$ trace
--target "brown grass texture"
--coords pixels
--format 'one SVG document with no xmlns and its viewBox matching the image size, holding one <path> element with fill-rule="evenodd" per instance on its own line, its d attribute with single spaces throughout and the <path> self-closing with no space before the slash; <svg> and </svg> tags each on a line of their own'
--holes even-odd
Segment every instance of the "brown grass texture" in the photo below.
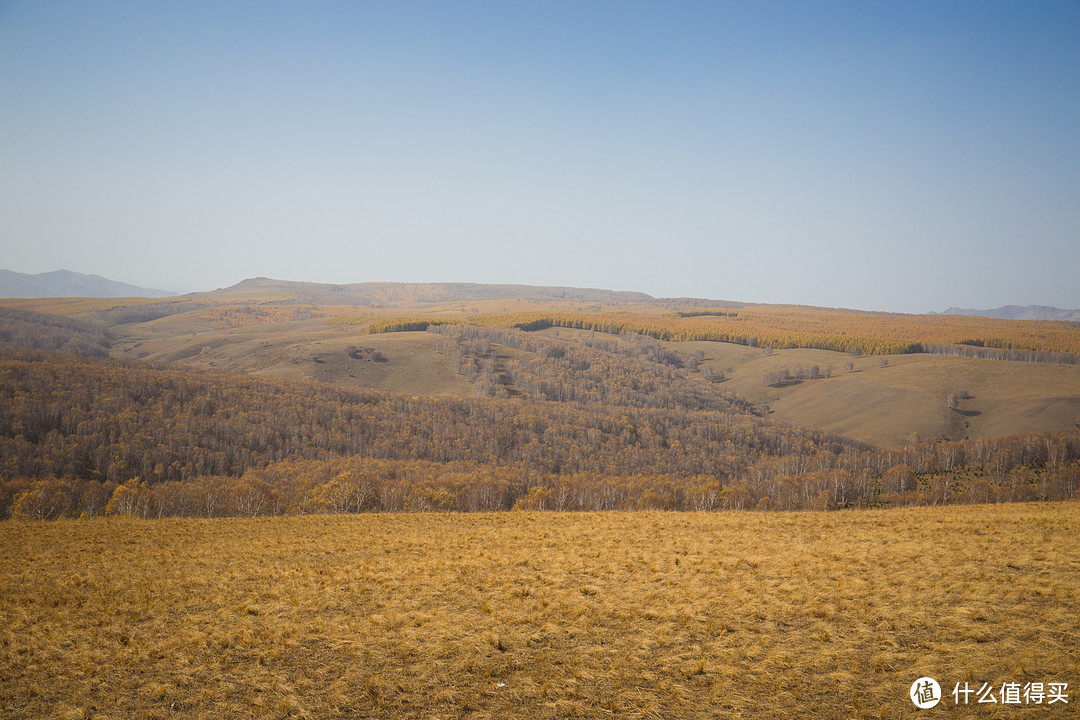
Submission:
<svg viewBox="0 0 1080 720">
<path fill-rule="evenodd" d="M 953 717 L 1075 717 L 1080 679 L 1080 508 L 1074 502 L 802 514 L 780 513 L 433 514 L 293 517 L 250 520 L 98 520 L 0 524 L 0 716 L 12 718 L 391 718 L 915 717 L 921 712 Z M 949 694 L 954 683 L 1069 682 L 1070 704 L 957 706 Z M 908 699 L 908 686 L 923 674 L 937 678 L 948 698 L 934 711 L 919 711 Z"/>
</svg>

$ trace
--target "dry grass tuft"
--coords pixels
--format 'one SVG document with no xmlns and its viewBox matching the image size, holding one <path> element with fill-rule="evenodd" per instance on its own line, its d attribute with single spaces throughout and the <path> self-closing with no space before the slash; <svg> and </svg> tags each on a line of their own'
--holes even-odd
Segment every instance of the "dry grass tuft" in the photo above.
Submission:
<svg viewBox="0 0 1080 720">
<path fill-rule="evenodd" d="M 929 674 L 950 691 L 954 682 L 1070 682 L 1071 705 L 975 707 L 980 717 L 1069 716 L 1080 699 L 1080 512 L 1076 504 L 1027 504 L 811 514 L 409 514 L 200 521 L 113 519 L 0 524 L 0 715 L 7 717 L 405 718 L 500 717 L 903 717 L 918 714 L 906 695 L 913 679 Z"/>
</svg>

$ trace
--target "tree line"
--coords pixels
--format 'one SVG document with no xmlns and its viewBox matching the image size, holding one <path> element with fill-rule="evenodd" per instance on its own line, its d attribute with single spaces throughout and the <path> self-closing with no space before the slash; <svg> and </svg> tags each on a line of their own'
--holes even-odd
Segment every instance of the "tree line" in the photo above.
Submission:
<svg viewBox="0 0 1080 720">
<path fill-rule="evenodd" d="M 590 472 L 544 474 L 529 468 L 462 462 L 438 463 L 420 460 L 380 460 L 361 457 L 281 461 L 248 470 L 238 476 L 203 476 L 153 484 L 135 476 L 121 484 L 70 477 L 22 478 L 0 482 L 0 517 L 34 520 L 122 515 L 149 518 L 176 517 L 252 517 L 290 514 L 388 512 L 605 511 L 659 510 L 686 511 L 757 510 L 824 511 L 848 508 L 1075 500 L 1080 486 L 1080 464 L 1074 458 L 1065 462 L 1008 466 L 995 456 L 993 470 L 971 463 L 948 472 L 918 473 L 904 462 L 878 473 L 872 461 L 855 470 L 831 457 L 802 458 L 782 466 L 759 460 L 741 477 L 663 473 L 624 475 Z M 1002 443 L 1008 447 L 1025 441 L 1016 437 Z"/>
</svg>

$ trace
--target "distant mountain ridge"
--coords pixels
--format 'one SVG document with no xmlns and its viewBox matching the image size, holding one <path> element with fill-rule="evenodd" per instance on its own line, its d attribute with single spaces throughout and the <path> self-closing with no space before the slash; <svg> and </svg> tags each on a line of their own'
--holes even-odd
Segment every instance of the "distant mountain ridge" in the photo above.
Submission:
<svg viewBox="0 0 1080 720">
<path fill-rule="evenodd" d="M 374 282 L 339 284 L 291 281 L 259 277 L 244 280 L 233 286 L 195 295 L 235 296 L 284 295 L 305 303 L 344 305 L 393 305 L 397 303 L 437 302 L 464 302 L 486 300 L 530 299 L 547 301 L 606 302 L 657 302 L 655 297 L 639 292 L 583 288 L 537 286 L 506 284 L 453 283 L 408 283 Z"/>
<path fill-rule="evenodd" d="M 959 315 L 1011 319 L 1080 322 L 1080 310 L 1063 309 L 1050 306 L 1033 305 L 1023 306 L 1010 305 L 988 310 L 980 310 L 951 307 L 941 313 L 929 313 L 936 315 Z"/>
<path fill-rule="evenodd" d="M 130 284 L 111 280 L 97 275 L 90 275 L 64 270 L 60 270 L 36 274 L 26 274 L 0 269 L 0 297 L 15 298 L 72 297 L 167 297 L 175 294 L 159 290 L 145 288 Z"/>
</svg>

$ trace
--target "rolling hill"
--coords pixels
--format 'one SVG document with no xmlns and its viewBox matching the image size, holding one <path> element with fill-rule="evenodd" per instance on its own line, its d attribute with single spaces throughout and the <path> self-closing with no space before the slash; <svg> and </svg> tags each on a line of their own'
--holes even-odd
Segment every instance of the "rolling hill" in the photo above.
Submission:
<svg viewBox="0 0 1080 720">
<path fill-rule="evenodd" d="M 508 286 L 359 284 L 341 287 L 256 279 L 219 291 L 165 299 L 11 299 L 0 302 L 0 452 L 0 504 L 23 517 L 48 517 L 106 509 L 97 498 L 124 486 L 122 507 L 139 514 L 305 512 L 338 508 L 413 509 L 813 508 L 1072 497 L 1079 479 L 1080 365 L 1074 362 L 1080 331 L 1073 323 L 870 313 L 816 308 L 666 300 L 609 291 Z"/>
<path fill-rule="evenodd" d="M 1012 337 L 1067 346 L 1079 333 L 1071 324 L 967 317 L 915 316 L 719 303 L 712 306 L 632 295 L 626 303 L 623 294 L 607 291 L 507 286 L 358 284 L 336 291 L 330 286 L 257 279 L 213 293 L 195 295 L 164 305 L 144 305 L 107 311 L 113 315 L 148 313 L 146 322 L 113 322 L 114 356 L 297 380 L 313 380 L 348 387 L 467 398 L 477 392 L 450 359 L 437 350 L 437 337 L 428 332 L 369 332 L 383 319 L 425 317 L 434 321 L 506 325 L 553 310 L 578 319 L 617 317 L 644 328 L 744 326 L 757 335 L 788 333 L 802 329 L 807 337 L 828 337 L 828 331 L 883 337 L 900 333 L 952 333 L 955 338 L 995 337 L 1002 346 Z M 661 340 L 685 361 L 700 352 L 704 366 L 724 378 L 721 382 L 760 409 L 767 405 L 774 420 L 836 433 L 857 441 L 896 449 L 915 437 L 931 440 L 994 437 L 1026 432 L 1056 432 L 1075 427 L 1080 414 L 1080 365 L 997 360 L 941 354 L 860 355 L 811 347 L 757 347 L 743 343 L 685 340 Z M 830 367 L 829 377 L 769 387 L 764 377 L 779 368 Z M 608 332 L 551 326 L 538 334 L 578 342 L 591 338 L 618 338 Z M 351 361 L 345 351 L 354 345 L 380 353 L 384 362 Z M 531 353 L 495 344 L 503 367 L 510 358 L 525 362 Z M 1016 352 L 957 344 L 954 352 Z M 349 302 L 334 305 L 304 302 L 326 296 Z M 953 408 L 948 407 L 949 394 L 969 394 Z"/>
<path fill-rule="evenodd" d="M 397 283 L 373 282 L 335 285 L 322 283 L 287 281 L 259 277 L 244 280 L 235 285 L 206 293 L 195 293 L 194 297 L 231 298 L 259 298 L 276 297 L 310 304 L 409 307 L 430 304 L 503 300 L 542 302 L 582 302 L 615 304 L 656 302 L 656 299 L 644 293 L 582 288 L 464 283 Z"/>
<path fill-rule="evenodd" d="M 428 332 L 370 332 L 398 318 L 470 324 L 509 328 L 536 325 L 536 318 L 550 318 L 593 330 L 552 326 L 531 334 L 579 344 L 598 338 L 616 341 L 624 327 L 652 334 L 685 362 L 698 362 L 723 385 L 775 420 L 829 432 L 882 447 L 899 448 L 914 437 L 930 440 L 996 437 L 1028 432 L 1057 432 L 1075 427 L 1080 419 L 1080 365 L 961 357 L 970 353 L 1035 356 L 1036 350 L 1017 351 L 1008 346 L 1072 348 L 1080 335 L 1073 323 L 952 316 L 914 316 L 683 299 L 657 299 L 641 293 L 506 285 L 361 283 L 339 286 L 255 278 L 221 290 L 161 300 L 116 301 L 8 300 L 5 305 L 62 313 L 109 330 L 109 353 L 121 358 L 284 379 L 431 396 L 472 397 L 479 390 L 440 348 L 438 336 Z M 944 345 L 941 353 L 859 355 L 814 347 L 783 347 L 782 341 L 848 345 L 863 336 L 865 345 L 890 336 L 900 348 L 919 344 L 918 340 L 967 339 L 969 344 Z M 525 368 L 537 353 L 494 341 L 495 367 L 501 385 L 517 392 L 512 365 Z M 771 372 L 815 366 L 830 369 L 829 376 L 771 386 L 764 381 Z M 677 338 L 717 332 L 721 329 L 736 340 L 740 333 L 757 338 L 734 343 Z M 966 396 L 949 407 L 949 396 Z M 348 348 L 367 349 L 353 358 Z"/>
</svg>

